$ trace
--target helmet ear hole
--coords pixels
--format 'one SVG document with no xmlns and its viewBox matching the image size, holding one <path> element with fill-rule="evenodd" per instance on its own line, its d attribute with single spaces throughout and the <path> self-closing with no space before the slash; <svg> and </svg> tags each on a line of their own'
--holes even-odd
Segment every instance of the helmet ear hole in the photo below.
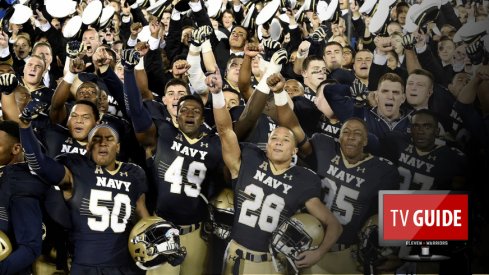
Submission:
<svg viewBox="0 0 489 275">
<path fill-rule="evenodd" d="M 166 221 L 159 217 L 151 216 L 140 220 L 132 229 L 129 236 L 128 246 L 131 256 L 138 267 L 144 270 L 152 269 L 162 264 L 167 262 L 175 266 L 182 263 L 186 255 L 185 247 L 180 247 L 179 230 L 175 225 L 170 222 Z"/>
</svg>

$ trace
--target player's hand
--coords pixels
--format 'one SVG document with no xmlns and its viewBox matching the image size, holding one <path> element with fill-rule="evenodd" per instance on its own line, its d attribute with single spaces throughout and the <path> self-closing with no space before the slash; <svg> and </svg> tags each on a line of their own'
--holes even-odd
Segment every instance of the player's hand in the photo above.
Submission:
<svg viewBox="0 0 489 275">
<path fill-rule="evenodd" d="M 313 41 L 318 42 L 325 40 L 327 34 L 323 27 L 320 26 L 317 30 L 312 33 L 311 38 Z"/>
<path fill-rule="evenodd" d="M 279 73 L 274 73 L 267 78 L 267 85 L 269 86 L 271 91 L 275 93 L 281 93 L 285 85 L 285 80 L 283 76 Z"/>
<path fill-rule="evenodd" d="M 300 269 L 309 267 L 317 263 L 321 259 L 322 255 L 318 248 L 314 250 L 308 250 L 303 252 L 298 255 L 298 260 L 295 261 L 296 266 Z"/>
<path fill-rule="evenodd" d="M 260 52 L 260 49 L 258 44 L 257 43 L 249 42 L 251 43 L 247 43 L 244 48 L 244 54 L 249 57 L 252 58 L 256 57 Z"/>
<path fill-rule="evenodd" d="M 69 68 L 70 72 L 76 74 L 81 72 L 84 71 L 85 67 L 85 63 L 82 58 L 77 57 L 73 59 L 72 59 L 70 63 L 70 67 Z"/>
<path fill-rule="evenodd" d="M 273 62 L 274 64 L 281 65 L 287 63 L 288 59 L 288 55 L 286 50 L 285 49 L 281 49 L 277 51 L 272 55 L 270 62 Z"/>
<path fill-rule="evenodd" d="M 47 103 L 40 101 L 36 99 L 32 99 L 26 106 L 22 111 L 20 115 L 19 114 L 19 119 L 24 123 L 26 124 L 37 118 L 41 112 L 42 112 L 46 109 L 47 105 Z"/>
<path fill-rule="evenodd" d="M 297 54 L 298 52 L 298 58 L 306 58 L 309 52 L 309 51 L 311 44 L 309 41 L 303 40 L 305 41 L 302 41 L 298 48 Z"/>
<path fill-rule="evenodd" d="M 105 47 L 98 47 L 94 54 L 92 56 L 92 61 L 96 68 L 99 68 L 103 66 L 108 66 L 112 60 L 113 59 L 112 57 L 107 51 Z"/>
<path fill-rule="evenodd" d="M 280 43 L 276 41 L 269 39 L 263 42 L 264 51 L 263 58 L 266 61 L 270 61 L 274 53 L 280 49 L 281 47 Z"/>
<path fill-rule="evenodd" d="M 205 82 L 209 90 L 209 92 L 213 93 L 217 93 L 221 92 L 223 84 L 223 83 L 219 70 L 216 70 L 214 73 L 210 74 L 206 77 Z M 217 64 L 215 67 L 217 68 Z"/>
<path fill-rule="evenodd" d="M 71 40 L 73 41 L 69 41 L 66 46 L 66 52 L 69 56 L 71 58 L 75 58 L 79 56 L 79 54 L 83 52 L 84 48 L 84 44 L 82 42 L 75 40 Z"/>
<path fill-rule="evenodd" d="M 483 61 L 484 57 L 484 47 L 483 43 L 479 40 L 474 42 L 466 47 L 466 53 L 470 60 L 473 65 L 477 65 L 481 63 Z"/>
<path fill-rule="evenodd" d="M 3 49 L 8 48 L 9 44 L 8 46 L 9 37 L 8 34 L 2 31 L 0 31 L 0 49 Z"/>
<path fill-rule="evenodd" d="M 405 49 L 410 50 L 414 49 L 415 46 L 417 42 L 413 34 L 408 33 L 402 37 L 402 41 L 401 43 L 404 48 Z"/>
<path fill-rule="evenodd" d="M 172 74 L 176 77 L 182 76 L 183 75 L 190 69 L 191 65 L 185 60 L 178 60 L 174 62 L 172 68 Z"/>
<path fill-rule="evenodd" d="M 122 51 L 122 62 L 123 66 L 127 69 L 131 69 L 139 62 L 140 56 L 139 52 L 134 49 L 127 49 Z"/>
<path fill-rule="evenodd" d="M 12 93 L 17 87 L 19 83 L 17 78 L 15 74 L 10 73 L 0 74 L 0 92 L 6 95 L 8 95 Z"/>
</svg>

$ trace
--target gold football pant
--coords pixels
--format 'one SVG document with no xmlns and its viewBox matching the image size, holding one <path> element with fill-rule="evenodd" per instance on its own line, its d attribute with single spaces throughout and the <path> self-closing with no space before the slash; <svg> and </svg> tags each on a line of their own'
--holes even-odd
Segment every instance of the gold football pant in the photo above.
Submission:
<svg viewBox="0 0 489 275">
<path fill-rule="evenodd" d="M 357 264 L 351 255 L 351 247 L 335 252 L 329 252 L 323 255 L 320 261 L 315 265 L 309 268 L 303 269 L 301 270 L 301 274 L 364 274 L 357 270 Z"/>
<path fill-rule="evenodd" d="M 166 263 L 154 269 L 149 270 L 145 273 L 148 275 L 159 275 L 163 274 L 167 275 L 197 275 L 204 274 L 206 266 L 207 254 L 207 244 L 200 236 L 201 232 L 202 224 L 199 228 L 189 233 L 180 236 L 180 244 L 186 248 L 187 253 L 185 258 L 182 264 L 174 267 L 168 263 Z"/>
<path fill-rule="evenodd" d="M 244 274 L 248 275 L 255 274 L 283 274 L 276 271 L 273 264 L 271 256 L 269 253 L 259 252 L 247 249 L 239 244 L 233 240 L 231 240 L 226 250 L 224 262 L 224 268 L 223 275 L 233 275 Z"/>
</svg>

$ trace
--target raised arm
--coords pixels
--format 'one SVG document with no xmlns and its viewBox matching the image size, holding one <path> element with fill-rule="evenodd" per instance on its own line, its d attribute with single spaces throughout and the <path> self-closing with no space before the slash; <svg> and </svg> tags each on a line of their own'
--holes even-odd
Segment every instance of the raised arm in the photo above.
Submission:
<svg viewBox="0 0 489 275">
<path fill-rule="evenodd" d="M 294 134 L 297 142 L 297 146 L 299 150 L 299 154 L 301 157 L 305 157 L 309 156 L 312 152 L 312 146 L 308 140 L 295 114 L 288 104 L 289 97 L 287 93 L 283 88 L 285 85 L 285 79 L 279 74 L 274 74 L 268 78 L 267 82 L 270 87 L 270 91 L 274 92 L 274 96 L 275 104 L 277 108 L 277 116 L 278 124 L 287 128 L 291 130 Z"/>
<path fill-rule="evenodd" d="M 130 115 L 134 130 L 135 130 L 136 136 L 139 142 L 145 149 L 147 158 L 153 155 L 155 148 L 156 150 L 157 134 L 155 124 L 154 124 L 148 111 L 143 106 L 141 95 L 137 86 L 134 74 L 134 66 L 138 61 L 139 56 L 135 50 L 132 49 L 128 50 L 124 50 L 123 54 L 124 62 L 124 92 L 127 111 Z"/>
<path fill-rule="evenodd" d="M 222 79 L 218 70 L 213 74 L 209 75 L 206 79 L 206 84 L 209 90 L 212 94 L 213 110 L 215 122 L 221 142 L 223 159 L 231 174 L 231 178 L 234 179 L 238 178 L 241 162 L 241 152 L 237 137 L 234 131 L 230 114 L 225 105 L 225 100 L 222 91 Z"/>
<path fill-rule="evenodd" d="M 258 44 L 254 43 L 247 43 L 244 48 L 244 56 L 242 65 L 239 74 L 238 83 L 239 91 L 247 103 L 253 92 L 253 88 L 251 86 L 252 63 L 252 59 L 259 54 L 259 48 Z"/>
<path fill-rule="evenodd" d="M 3 120 L 10 120 L 14 121 L 18 123 L 19 119 L 20 112 L 16 101 L 14 92 L 20 89 L 24 89 L 19 84 L 18 80 L 15 74 L 9 73 L 4 74 L 0 75 L 0 92 L 2 93 L 1 98 L 1 103 L 3 115 Z"/>
<path fill-rule="evenodd" d="M 21 113 L 19 121 L 21 145 L 22 144 L 27 162 L 32 173 L 37 175 L 46 182 L 52 185 L 58 185 L 63 192 L 65 199 L 71 199 L 73 187 L 73 180 L 71 171 L 63 165 L 42 153 L 39 142 L 35 136 L 30 123 L 46 106 L 46 103 L 34 100 L 31 100 Z"/>
</svg>

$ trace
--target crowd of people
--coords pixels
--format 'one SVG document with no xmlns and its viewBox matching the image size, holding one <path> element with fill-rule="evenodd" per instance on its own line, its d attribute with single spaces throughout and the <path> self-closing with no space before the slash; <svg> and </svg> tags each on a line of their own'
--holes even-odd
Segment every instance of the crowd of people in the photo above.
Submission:
<svg viewBox="0 0 489 275">
<path fill-rule="evenodd" d="M 488 273 L 488 249 L 489 93 L 489 1 L 464 0 L 306 0 L 300 1 L 222 0 L 27 0 L 0 1 L 0 97 L 0 274 L 292 274 L 412 274 L 416 273 L 463 274 Z M 450 190 L 470 193 L 470 240 L 437 247 L 434 251 L 451 257 L 449 261 L 415 264 L 401 261 L 404 255 L 419 253 L 416 248 L 382 247 L 374 243 L 375 253 L 359 250 L 363 227 L 377 216 L 379 190 Z M 313 249 L 293 251 L 294 257 L 280 254 L 271 242 L 280 226 L 298 212 L 308 213 L 317 219 L 325 235 Z M 178 244 L 160 243 L 141 253 L 132 232 L 165 222 L 165 232 L 153 229 L 151 239 L 176 238 Z M 228 234 L 215 235 L 216 197 L 232 194 Z"/>
</svg>

